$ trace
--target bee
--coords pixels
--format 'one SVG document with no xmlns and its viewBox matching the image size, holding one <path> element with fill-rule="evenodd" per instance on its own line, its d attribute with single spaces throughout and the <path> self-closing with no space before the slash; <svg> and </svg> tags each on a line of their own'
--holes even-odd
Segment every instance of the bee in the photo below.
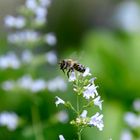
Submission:
<svg viewBox="0 0 140 140">
<path fill-rule="evenodd" d="M 69 73 L 74 71 L 75 70 L 79 72 L 84 73 L 86 69 L 85 66 L 84 66 L 76 61 L 75 61 L 71 59 L 65 59 L 59 62 L 60 68 L 65 74 L 65 71 L 67 71 L 67 75 L 69 79 Z"/>
</svg>

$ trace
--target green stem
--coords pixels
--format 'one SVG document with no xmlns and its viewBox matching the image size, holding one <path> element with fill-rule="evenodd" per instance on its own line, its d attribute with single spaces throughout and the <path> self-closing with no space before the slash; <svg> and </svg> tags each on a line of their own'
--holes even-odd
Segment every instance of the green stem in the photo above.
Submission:
<svg viewBox="0 0 140 140">
<path fill-rule="evenodd" d="M 78 140 L 81 140 L 81 134 L 82 133 L 78 132 Z"/>
<path fill-rule="evenodd" d="M 38 140 L 44 140 L 44 138 L 42 130 L 42 125 L 40 119 L 38 110 L 36 106 L 34 105 L 33 104 L 31 110 L 32 116 L 33 130 L 34 131 L 35 139 Z"/>
<path fill-rule="evenodd" d="M 78 118 L 80 116 L 80 112 L 79 101 L 79 95 L 77 95 L 77 110 Z M 77 131 L 78 136 L 78 140 L 81 140 L 81 133 L 80 126 L 78 126 L 78 133 Z"/>
<path fill-rule="evenodd" d="M 80 114 L 79 109 L 79 95 L 77 95 L 77 110 L 78 118 Z"/>
</svg>

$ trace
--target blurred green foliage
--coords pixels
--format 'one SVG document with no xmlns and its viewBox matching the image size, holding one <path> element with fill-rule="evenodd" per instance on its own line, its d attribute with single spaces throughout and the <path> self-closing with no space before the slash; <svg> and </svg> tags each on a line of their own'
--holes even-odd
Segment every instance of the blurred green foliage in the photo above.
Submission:
<svg viewBox="0 0 140 140">
<path fill-rule="evenodd" d="M 134 99 L 140 96 L 140 89 L 139 85 L 140 81 L 140 76 L 139 74 L 140 70 L 139 59 L 140 61 L 139 48 L 139 34 L 129 34 L 122 32 L 113 32 L 105 30 L 98 30 L 94 31 L 91 31 L 86 35 L 81 44 L 80 51 L 85 56 L 81 58 L 81 63 L 86 65 L 90 67 L 93 73 L 97 78 L 97 83 L 99 86 L 99 92 L 103 97 L 104 100 L 103 107 L 105 126 L 103 133 L 99 132 L 95 129 L 86 129 L 83 135 L 83 139 L 91 140 L 95 137 L 98 140 L 105 139 L 109 139 L 110 137 L 114 140 L 118 140 L 120 136 L 120 133 L 123 128 L 123 115 L 124 111 L 129 110 L 131 104 Z M 25 126 L 30 124 L 32 122 L 31 109 L 32 104 L 35 104 L 39 110 L 40 118 L 43 124 L 43 132 L 46 139 L 57 139 L 58 134 L 63 133 L 67 139 L 70 139 L 73 134 L 74 130 L 67 124 L 55 124 L 46 122 L 46 120 L 49 120 L 52 114 L 56 113 L 56 109 L 54 105 L 54 95 L 58 95 L 57 93 L 53 95 L 50 93 L 40 93 L 36 95 L 25 93 L 26 94 L 17 92 L 11 93 L 5 93 L 1 89 L 0 106 L 0 110 L 11 110 L 16 111 L 20 115 L 24 117 L 24 121 L 22 122 Z M 32 131 L 32 127 L 26 127 L 22 130 L 21 128 L 14 132 L 9 132 L 5 129 L 1 127 L 0 138 L 3 139 L 8 139 L 6 140 L 22 138 L 23 139 L 34 139 Z M 1 82 L 8 78 L 15 78 L 22 74 L 22 70 L 18 71 L 13 71 L 9 69 L 5 71 L 0 71 L 1 75 Z M 58 94 L 61 96 L 67 96 L 68 99 L 73 100 L 73 95 L 68 93 L 72 92 L 70 88 L 70 91 L 66 91 L 65 95 Z M 65 48 L 65 53 L 60 55 L 62 58 L 65 57 L 73 52 L 77 52 L 74 50 L 66 52 Z M 46 74 L 53 75 L 53 71 L 47 71 L 50 69 L 44 69 Z M 68 132 L 73 130 L 70 136 Z M 58 69 L 58 67 L 55 68 Z"/>
<path fill-rule="evenodd" d="M 80 58 L 79 62 L 91 68 L 91 72 L 97 78 L 96 82 L 99 86 L 98 90 L 104 101 L 103 106 L 104 121 L 105 127 L 102 133 L 95 128 L 89 129 L 84 129 L 83 140 L 109 140 L 110 137 L 113 140 L 120 140 L 120 134 L 125 125 L 123 120 L 123 116 L 125 111 L 131 110 L 132 101 L 136 98 L 140 97 L 140 85 L 139 87 L 140 79 L 140 33 L 129 33 L 121 31 L 102 29 L 91 29 L 87 32 L 87 25 L 82 21 L 86 21 L 82 17 L 84 12 L 81 13 L 82 9 L 77 13 L 77 7 L 74 2 L 72 5 L 63 6 L 67 12 L 58 13 L 54 12 L 55 8 L 50 9 L 50 11 L 54 11 L 49 16 L 50 21 L 48 22 L 49 28 L 48 30 L 55 31 L 58 37 L 58 47 L 53 49 L 58 52 L 58 58 L 67 58 L 75 52 L 77 59 Z M 67 123 L 68 124 L 62 124 L 55 119 L 55 115 L 64 107 L 56 108 L 54 104 L 56 95 L 75 102 L 73 93 L 70 85 L 65 94 L 58 91 L 54 93 L 47 90 L 42 91 L 36 94 L 31 94 L 30 91 L 26 91 L 19 89 L 10 92 L 6 92 L 0 88 L 0 111 L 15 111 L 20 117 L 20 125 L 16 131 L 8 131 L 6 127 L 0 127 L 0 140 L 37 140 L 34 131 L 36 131 L 38 135 L 38 140 L 57 140 L 59 134 L 63 134 L 66 140 L 71 140 L 76 138 L 75 129 Z M 59 70 L 58 66 L 51 66 L 44 64 L 37 65 L 36 58 L 31 66 L 24 66 L 17 70 L 8 69 L 4 70 L 0 70 L 0 84 L 8 79 L 12 79 L 16 80 L 26 72 L 30 73 L 35 78 L 40 77 L 46 79 L 50 79 L 58 75 L 65 76 Z M 9 45 L 5 38 L 0 40 L 0 55 L 5 54 L 9 50 L 16 50 L 17 55 L 20 54 L 20 49 L 14 46 Z M 48 48 L 43 48 L 34 50 L 35 54 L 48 51 Z M 74 11 L 78 14 L 73 16 L 73 12 L 67 11 L 67 7 L 71 7 L 75 4 Z M 56 2 L 53 6 L 61 9 L 62 4 L 58 6 Z M 68 111 L 71 120 L 73 114 Z M 80 14 L 80 20 L 76 19 Z M 37 60 L 42 61 L 42 57 Z M 39 134 L 42 133 L 44 138 Z"/>
</svg>

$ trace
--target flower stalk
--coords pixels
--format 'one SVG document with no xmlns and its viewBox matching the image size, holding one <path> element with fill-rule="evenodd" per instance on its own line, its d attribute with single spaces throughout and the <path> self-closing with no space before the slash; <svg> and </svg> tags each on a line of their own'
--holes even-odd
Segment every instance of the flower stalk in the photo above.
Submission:
<svg viewBox="0 0 140 140">
<path fill-rule="evenodd" d="M 102 131 L 104 126 L 103 121 L 103 115 L 98 112 L 94 115 L 90 117 L 88 115 L 87 117 L 88 111 L 84 109 L 88 109 L 89 107 L 93 107 L 98 106 L 101 111 L 102 109 L 102 100 L 99 99 L 101 98 L 98 94 L 97 90 L 98 86 L 95 86 L 94 82 L 96 78 L 91 78 L 92 74 L 91 76 L 90 70 L 88 67 L 86 68 L 80 64 L 79 63 L 79 69 L 77 69 L 78 66 L 75 64 L 76 69 L 72 69 L 71 67 L 66 68 L 66 66 L 68 66 L 71 59 L 66 60 L 62 61 L 64 63 L 60 63 L 60 69 L 65 70 L 67 70 L 68 80 L 70 82 L 73 84 L 73 91 L 75 92 L 76 98 L 76 106 L 72 105 L 70 101 L 65 101 L 59 98 L 60 97 L 55 97 L 57 98 L 56 105 L 62 104 L 76 113 L 76 117 L 72 120 L 71 119 L 70 124 L 75 126 L 77 129 L 77 136 L 78 140 L 82 140 L 82 136 L 81 135 L 83 130 L 87 127 L 96 127 L 101 131 Z M 80 102 L 82 98 L 83 101 L 84 99 L 84 103 L 82 102 Z M 82 69 L 81 71 L 79 70 L 81 68 Z"/>
</svg>

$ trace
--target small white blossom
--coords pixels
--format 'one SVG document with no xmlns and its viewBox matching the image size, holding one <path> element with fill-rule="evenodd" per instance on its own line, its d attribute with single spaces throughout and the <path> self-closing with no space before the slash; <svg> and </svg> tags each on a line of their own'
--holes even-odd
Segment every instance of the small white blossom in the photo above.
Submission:
<svg viewBox="0 0 140 140">
<path fill-rule="evenodd" d="M 40 19 L 44 18 L 45 19 L 46 19 L 47 13 L 47 11 L 45 7 L 38 6 L 35 11 L 36 17 L 38 17 Z"/>
<path fill-rule="evenodd" d="M 17 83 L 18 81 L 19 87 L 26 89 L 30 89 L 33 83 L 32 77 L 29 75 L 25 75 L 23 76 L 19 79 L 18 79 Z"/>
<path fill-rule="evenodd" d="M 74 71 L 73 70 L 70 74 L 69 78 L 69 82 L 72 82 L 76 80 L 76 75 Z"/>
<path fill-rule="evenodd" d="M 54 33 L 47 33 L 49 34 L 45 35 L 44 39 L 46 43 L 47 43 L 51 46 L 52 46 L 56 45 L 57 41 L 56 36 L 55 37 Z"/>
<path fill-rule="evenodd" d="M 125 2 L 121 2 L 120 6 L 119 4 L 117 8 L 114 16 L 115 20 L 119 27 L 126 31 L 131 32 L 136 32 L 140 31 L 140 25 L 139 27 L 140 21 L 140 7 L 137 1 L 123 1 Z"/>
<path fill-rule="evenodd" d="M 94 105 L 99 106 L 100 110 L 102 110 L 102 104 L 103 100 L 100 101 L 100 96 L 96 97 L 93 101 L 94 101 Z"/>
<path fill-rule="evenodd" d="M 65 101 L 60 98 L 57 96 L 56 95 L 56 99 L 57 99 L 55 103 L 57 107 L 59 104 L 65 104 Z"/>
<path fill-rule="evenodd" d="M 56 117 L 57 117 L 58 120 L 62 123 L 67 123 L 69 118 L 68 113 L 65 111 L 62 111 L 58 112 Z"/>
<path fill-rule="evenodd" d="M 97 112 L 95 115 L 90 118 L 90 120 L 89 125 L 92 126 L 97 126 L 97 128 L 101 131 L 102 131 L 104 126 L 102 118 L 103 118 L 103 117 L 102 113 L 101 115 Z"/>
<path fill-rule="evenodd" d="M 22 55 L 21 58 L 22 56 L 22 61 L 26 63 L 28 63 L 32 61 L 33 59 L 33 54 L 28 50 L 24 50 L 26 51 L 23 51 Z"/>
<path fill-rule="evenodd" d="M 127 112 L 129 113 L 126 113 L 124 118 L 126 123 L 133 128 L 139 127 L 140 125 L 140 118 L 135 114 L 131 112 Z"/>
<path fill-rule="evenodd" d="M 65 81 L 60 77 L 59 76 L 47 82 L 47 87 L 49 91 L 54 92 L 58 90 L 61 91 L 65 91 L 67 89 L 67 85 Z"/>
<path fill-rule="evenodd" d="M 140 112 L 140 99 L 136 99 L 133 104 L 134 109 L 139 112 Z"/>
<path fill-rule="evenodd" d="M 6 91 L 12 90 L 13 89 L 15 84 L 14 85 L 14 81 L 6 81 L 2 83 L 2 89 Z"/>
<path fill-rule="evenodd" d="M 36 32 L 31 30 L 25 30 L 25 31 L 13 33 L 13 34 L 8 35 L 8 41 L 11 43 L 19 43 L 32 42 L 36 42 L 38 40 L 39 36 L 40 35 Z"/>
<path fill-rule="evenodd" d="M 65 140 L 63 136 L 64 135 L 59 135 L 59 140 Z"/>
<path fill-rule="evenodd" d="M 42 17 L 36 16 L 34 20 L 35 24 L 40 25 L 42 25 L 46 23 L 46 17 Z"/>
<path fill-rule="evenodd" d="M 4 21 L 6 26 L 9 27 L 13 27 L 15 24 L 15 18 L 13 16 L 9 15 L 5 17 Z"/>
<path fill-rule="evenodd" d="M 51 51 L 49 52 L 45 55 L 45 57 L 46 61 L 51 64 L 54 65 L 57 63 L 57 57 L 55 52 Z"/>
<path fill-rule="evenodd" d="M 20 62 L 16 55 L 12 52 L 9 52 L 9 53 L 3 56 L 0 56 L 0 68 L 3 69 L 9 68 L 18 69 L 20 66 Z"/>
<path fill-rule="evenodd" d="M 83 74 L 83 77 L 90 76 L 91 75 L 89 67 L 88 66 Z"/>
<path fill-rule="evenodd" d="M 86 118 L 87 116 L 87 110 L 83 110 L 82 114 L 80 115 L 82 118 Z"/>
<path fill-rule="evenodd" d="M 121 135 L 121 140 L 132 140 L 132 136 L 130 131 L 128 130 L 124 130 Z"/>
<path fill-rule="evenodd" d="M 33 10 L 33 11 L 37 9 L 36 8 L 38 7 L 37 1 L 35 0 L 26 0 L 25 5 L 28 9 Z"/>
<path fill-rule="evenodd" d="M 93 85 L 95 85 L 94 82 L 97 78 L 95 76 L 94 78 L 92 78 L 88 81 Z"/>
<path fill-rule="evenodd" d="M 40 79 L 37 79 L 39 80 L 35 80 L 32 84 L 31 89 L 32 92 L 38 92 L 45 89 L 46 87 L 46 82 L 44 80 Z"/>
<path fill-rule="evenodd" d="M 5 20 L 5 24 L 7 27 L 20 29 L 24 27 L 26 23 L 25 18 L 21 16 L 17 17 L 15 17 L 8 15 L 10 16 L 6 16 L 4 22 Z"/>
<path fill-rule="evenodd" d="M 3 112 L 1 113 L 0 114 L 0 126 L 7 126 L 8 129 L 11 130 L 11 131 L 16 129 L 18 124 L 18 118 L 17 114 L 16 114 L 13 112 Z"/>
<path fill-rule="evenodd" d="M 51 0 L 39 0 L 41 6 L 45 6 L 46 7 L 50 6 L 51 2 Z"/>
<path fill-rule="evenodd" d="M 34 93 L 38 92 L 45 89 L 46 87 L 46 82 L 42 79 L 33 80 L 31 76 L 30 75 L 26 75 L 24 76 L 17 81 L 19 87 L 22 88 L 27 89 L 33 92 Z"/>
<path fill-rule="evenodd" d="M 89 97 L 94 98 L 95 94 L 97 97 L 98 93 L 96 89 L 97 87 L 97 86 L 89 84 L 88 86 L 84 87 L 85 89 L 83 93 L 83 97 L 87 98 L 85 99 L 89 99 L 91 98 Z"/>
</svg>

